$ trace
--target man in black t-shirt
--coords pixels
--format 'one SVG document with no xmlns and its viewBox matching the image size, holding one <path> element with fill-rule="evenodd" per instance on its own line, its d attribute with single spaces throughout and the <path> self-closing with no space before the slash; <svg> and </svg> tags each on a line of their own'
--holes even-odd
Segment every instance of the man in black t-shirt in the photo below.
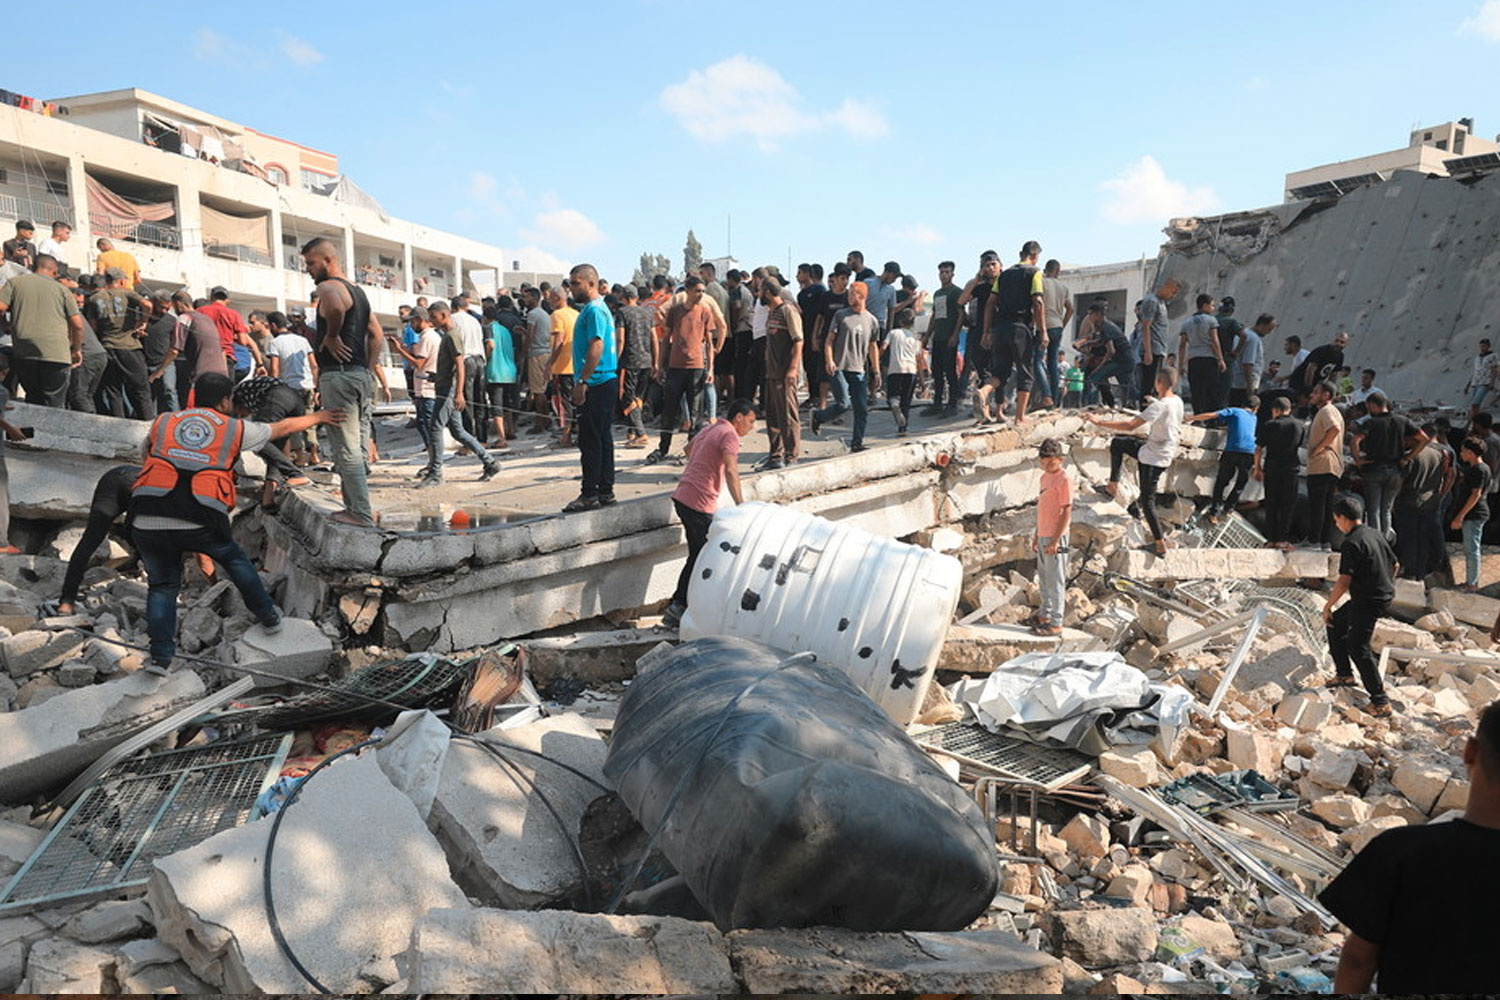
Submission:
<svg viewBox="0 0 1500 1000">
<path fill-rule="evenodd" d="M 815 348 L 810 335 L 817 318 L 822 312 L 829 290 L 823 283 L 824 270 L 820 264 L 806 263 L 798 265 L 796 276 L 800 287 L 796 297 L 796 305 L 801 314 L 805 335 L 803 345 L 803 372 L 807 381 L 808 399 L 802 404 L 804 408 L 817 408 L 825 404 L 819 401 L 826 391 L 820 392 L 821 381 L 826 377 L 822 365 L 817 364 L 820 348 Z"/>
<path fill-rule="evenodd" d="M 1331 344 L 1321 346 L 1311 351 L 1288 378 L 1288 388 L 1293 392 L 1295 402 L 1302 403 L 1318 382 L 1331 377 L 1334 371 L 1344 364 L 1344 351 L 1351 339 L 1347 332 L 1339 331 Z"/>
<path fill-rule="evenodd" d="M 1283 396 L 1278 396 L 1271 401 L 1271 418 L 1257 429 L 1253 476 L 1264 483 L 1268 543 L 1270 547 L 1290 549 L 1290 532 L 1297 499 L 1297 486 L 1301 466 L 1299 452 L 1303 434 L 1303 425 L 1290 414 L 1290 402 Z"/>
<path fill-rule="evenodd" d="M 1381 994 L 1494 994 L 1500 991 L 1500 965 L 1493 956 L 1496 936 L 1495 899 L 1500 896 L 1500 803 L 1500 703 L 1493 703 L 1481 714 L 1474 736 L 1468 739 L 1462 754 L 1470 784 L 1463 818 L 1395 829 L 1375 836 L 1318 898 L 1350 930 L 1341 952 L 1333 989 L 1334 994 L 1367 994 L 1375 977 Z"/>
<path fill-rule="evenodd" d="M 1372 701 L 1368 712 L 1375 717 L 1388 717 L 1391 711 L 1371 643 L 1375 624 L 1388 610 L 1394 595 L 1395 555 L 1385 536 L 1363 523 L 1364 503 L 1357 495 L 1346 493 L 1335 498 L 1332 517 L 1343 536 L 1338 579 L 1325 604 L 1323 615 L 1327 630 L 1330 654 L 1335 663 L 1336 675 L 1326 685 L 1331 688 L 1354 687 L 1353 669 L 1357 669 Z M 1335 611 L 1334 605 L 1347 594 L 1350 599 Z"/>
<path fill-rule="evenodd" d="M 804 339 L 815 344 L 819 370 L 818 391 L 814 398 L 817 403 L 816 410 L 827 407 L 830 382 L 821 360 L 823 356 L 826 339 L 834 328 L 834 320 L 838 313 L 849 307 L 848 288 L 853 273 L 846 264 L 840 263 L 835 265 L 829 277 L 830 288 L 820 297 L 819 311 L 815 314 L 803 313 L 804 330 L 812 330 Z"/>
<path fill-rule="evenodd" d="M 1361 474 L 1367 511 L 1372 526 L 1389 538 L 1393 535 L 1392 517 L 1395 498 L 1400 485 L 1400 466 L 1423 450 L 1429 439 L 1422 429 L 1405 416 L 1389 413 L 1389 402 L 1383 393 L 1373 392 L 1365 401 L 1369 415 L 1353 434 L 1352 452 Z"/>
</svg>

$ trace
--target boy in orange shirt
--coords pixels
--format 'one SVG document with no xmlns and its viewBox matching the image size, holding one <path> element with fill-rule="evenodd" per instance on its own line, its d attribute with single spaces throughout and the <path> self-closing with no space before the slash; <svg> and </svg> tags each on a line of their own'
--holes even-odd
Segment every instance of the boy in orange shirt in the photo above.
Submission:
<svg viewBox="0 0 1500 1000">
<path fill-rule="evenodd" d="M 1041 477 L 1037 509 L 1036 553 L 1041 601 L 1040 609 L 1033 621 L 1033 633 L 1043 636 L 1058 636 L 1062 634 L 1067 578 L 1070 524 L 1073 499 L 1073 483 L 1063 468 L 1064 462 L 1060 440 L 1049 438 L 1040 443 L 1038 455 L 1043 472 Z"/>
</svg>

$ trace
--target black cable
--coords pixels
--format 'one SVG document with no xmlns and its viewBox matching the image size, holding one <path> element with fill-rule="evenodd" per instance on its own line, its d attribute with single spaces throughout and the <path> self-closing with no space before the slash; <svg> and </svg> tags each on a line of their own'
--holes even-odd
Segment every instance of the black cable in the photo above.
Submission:
<svg viewBox="0 0 1500 1000">
<path fill-rule="evenodd" d="M 651 835 L 628 879 L 622 882 L 604 913 L 614 914 L 626 895 L 639 877 L 661 833 L 665 830 L 671 814 L 685 790 L 688 779 L 696 774 L 740 701 L 766 680 L 785 669 L 815 662 L 816 656 L 811 653 L 801 653 L 785 660 L 753 681 L 732 698 L 725 706 L 714 729 L 689 768 L 680 776 L 666 805 L 657 828 Z"/>
<path fill-rule="evenodd" d="M 338 759 L 379 742 L 379 739 L 370 739 L 344 749 L 324 759 L 293 785 L 287 799 L 277 811 L 269 832 L 263 866 L 263 890 L 269 927 L 274 941 L 293 966 L 313 988 L 322 994 L 330 996 L 333 992 L 321 983 L 301 962 L 282 932 L 275 907 L 272 879 L 273 861 L 276 840 L 282 820 L 306 784 L 313 776 Z"/>
</svg>

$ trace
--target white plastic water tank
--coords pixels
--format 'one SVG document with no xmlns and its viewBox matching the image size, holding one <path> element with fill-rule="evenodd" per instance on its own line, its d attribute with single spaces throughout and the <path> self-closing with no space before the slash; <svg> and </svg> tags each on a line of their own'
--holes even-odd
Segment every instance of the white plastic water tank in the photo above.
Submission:
<svg viewBox="0 0 1500 1000">
<path fill-rule="evenodd" d="M 688 608 L 679 628 L 683 640 L 722 635 L 754 639 L 789 653 L 812 651 L 823 661 L 843 670 L 900 725 L 910 724 L 919 712 L 959 598 L 963 573 L 961 563 L 951 556 L 845 526 L 790 508 L 760 502 L 718 511 L 690 582 Z"/>
</svg>

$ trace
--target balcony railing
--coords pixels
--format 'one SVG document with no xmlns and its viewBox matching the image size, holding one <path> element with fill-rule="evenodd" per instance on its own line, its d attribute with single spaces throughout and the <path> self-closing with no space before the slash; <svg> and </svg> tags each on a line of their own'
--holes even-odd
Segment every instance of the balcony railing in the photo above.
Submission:
<svg viewBox="0 0 1500 1000">
<path fill-rule="evenodd" d="M 224 244 L 205 244 L 205 253 L 210 256 L 268 267 L 273 267 L 274 259 L 268 254 L 258 249 L 242 245 Z"/>
<path fill-rule="evenodd" d="M 25 219 L 34 222 L 44 233 L 53 221 L 72 222 L 72 211 L 67 205 L 54 201 L 46 201 L 20 196 L 0 193 L 0 217 L 16 220 Z"/>
<path fill-rule="evenodd" d="M 160 223 L 142 222 L 102 213 L 91 212 L 89 218 L 94 237 L 106 236 L 113 239 L 121 239 L 144 245 L 176 250 L 181 249 L 181 237 L 177 227 Z"/>
</svg>

